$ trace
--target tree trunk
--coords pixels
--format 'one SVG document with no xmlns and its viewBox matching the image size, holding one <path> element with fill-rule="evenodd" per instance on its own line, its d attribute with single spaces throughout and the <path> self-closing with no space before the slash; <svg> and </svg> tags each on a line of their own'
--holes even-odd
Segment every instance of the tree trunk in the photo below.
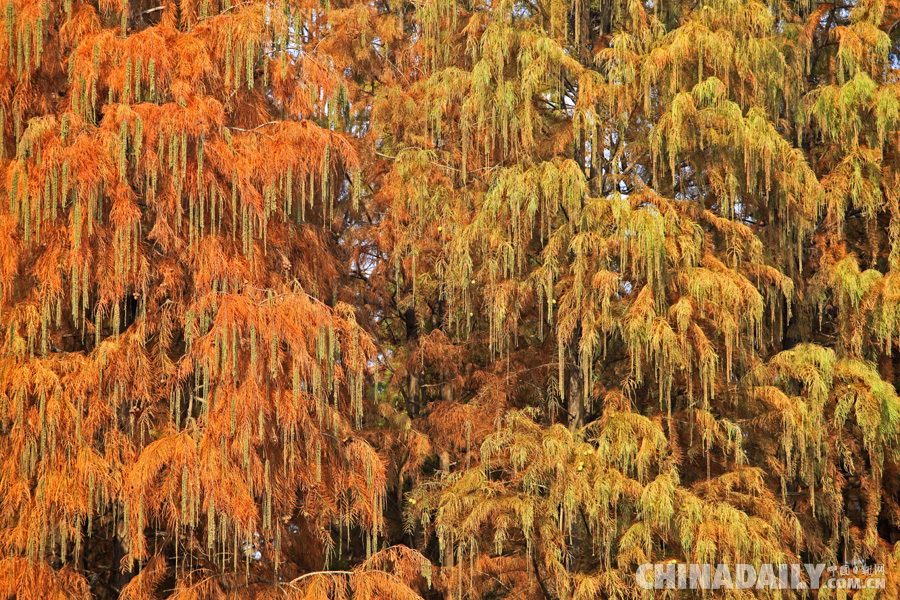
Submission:
<svg viewBox="0 0 900 600">
<path fill-rule="evenodd" d="M 566 354 L 568 371 L 565 391 L 567 404 L 568 424 L 571 431 L 580 428 L 584 425 L 585 413 L 583 380 L 580 367 L 579 350 L 578 351 L 581 330 L 580 325 L 576 328 L 572 341 L 567 345 Z"/>
<path fill-rule="evenodd" d="M 409 357 L 406 396 L 406 411 L 411 419 L 417 418 L 419 411 L 420 377 L 418 362 L 414 359 L 417 349 L 419 333 L 418 320 L 414 308 L 409 308 L 403 314 L 409 353 Z"/>
</svg>

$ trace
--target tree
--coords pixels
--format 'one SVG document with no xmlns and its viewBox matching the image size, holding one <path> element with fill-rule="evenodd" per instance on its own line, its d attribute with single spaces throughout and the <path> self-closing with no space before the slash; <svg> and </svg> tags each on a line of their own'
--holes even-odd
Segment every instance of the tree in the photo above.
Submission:
<svg viewBox="0 0 900 600">
<path fill-rule="evenodd" d="M 863 2 L 852 6 L 726 2 L 686 4 L 508 2 L 481 6 L 435 5 L 422 15 L 427 71 L 404 92 L 418 112 L 383 111 L 408 142 L 391 139 L 397 180 L 414 182 L 401 207 L 411 216 L 403 234 L 444 241 L 436 251 L 427 239 L 407 247 L 423 271 L 423 249 L 433 253 L 429 275 L 413 294 L 440 298 L 468 358 L 505 377 L 511 405 L 533 410 L 506 413 L 481 443 L 481 459 L 416 490 L 411 517 L 451 550 L 444 585 L 470 597 L 594 598 L 642 595 L 630 575 L 644 562 L 847 562 L 857 559 L 893 566 L 897 519 L 892 473 L 897 469 L 898 402 L 894 382 L 896 232 L 893 194 L 878 182 L 893 181 L 897 107 L 895 78 L 897 6 Z"/>
<path fill-rule="evenodd" d="M 355 126 L 342 66 L 356 50 L 340 43 L 319 55 L 315 49 L 327 35 L 369 34 L 351 6 L 334 11 L 311 5 L 226 2 L 167 4 L 9 1 L 2 71 L 4 182 L 9 201 L 1 208 L 3 357 L 0 373 L 2 576 L 4 594 L 19 597 L 152 597 L 166 589 L 194 597 L 263 595 L 275 587 L 300 596 L 321 592 L 340 597 L 353 588 L 357 597 L 411 594 L 390 571 L 411 582 L 410 565 L 427 565 L 412 551 L 382 548 L 385 468 L 374 449 L 357 435 L 376 346 L 358 318 L 346 285 L 343 213 L 359 202 L 361 157 L 348 132 Z M 345 551 L 347 531 L 368 544 Z"/>
<path fill-rule="evenodd" d="M 897 77 L 900 4 L 866 0 L 851 5 L 723 0 L 703 3 L 503 1 L 106 3 L 9 0 L 0 57 L 0 166 L 8 202 L 0 205 L 0 589 L 8 598 L 332 598 L 435 597 L 567 599 L 650 597 L 633 579 L 640 563 L 866 562 L 887 565 L 886 598 L 898 593 L 900 399 L 895 384 L 898 313 Z"/>
</svg>

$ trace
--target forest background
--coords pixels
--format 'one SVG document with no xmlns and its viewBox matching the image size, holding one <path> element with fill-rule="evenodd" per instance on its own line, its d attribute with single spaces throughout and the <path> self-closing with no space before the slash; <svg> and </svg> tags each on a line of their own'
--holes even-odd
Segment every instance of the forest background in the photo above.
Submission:
<svg viewBox="0 0 900 600">
<path fill-rule="evenodd" d="M 636 585 L 633 572 L 643 562 L 882 564 L 887 588 L 857 592 L 857 598 L 900 597 L 900 401 L 897 390 L 900 301 L 900 3 L 730 0 L 180 0 L 6 0 L 0 47 L 0 598 L 31 599 L 442 598 L 556 600 L 660 597 Z M 729 597 L 809 598 L 801 591 L 743 590 Z M 700 597 L 689 589 L 666 597 Z"/>
</svg>

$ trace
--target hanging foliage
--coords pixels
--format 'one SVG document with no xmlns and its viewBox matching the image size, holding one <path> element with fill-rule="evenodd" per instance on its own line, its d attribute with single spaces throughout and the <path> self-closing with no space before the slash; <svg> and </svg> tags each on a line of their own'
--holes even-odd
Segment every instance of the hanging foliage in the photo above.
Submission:
<svg viewBox="0 0 900 600">
<path fill-rule="evenodd" d="M 705 2 L 510 0 L 495 3 L 207 0 L 174 3 L 8 0 L 0 45 L 0 391 L 0 598 L 491 599 L 566 600 L 655 597 L 633 578 L 641 563 L 808 563 L 885 565 L 884 598 L 900 595 L 900 404 L 895 381 L 900 345 L 900 179 L 898 163 L 900 3 L 890 0 L 831 3 L 713 0 Z M 801 590 L 749 590 L 743 597 L 806 598 Z M 699 597 L 698 590 L 671 591 L 671 597 Z"/>
</svg>

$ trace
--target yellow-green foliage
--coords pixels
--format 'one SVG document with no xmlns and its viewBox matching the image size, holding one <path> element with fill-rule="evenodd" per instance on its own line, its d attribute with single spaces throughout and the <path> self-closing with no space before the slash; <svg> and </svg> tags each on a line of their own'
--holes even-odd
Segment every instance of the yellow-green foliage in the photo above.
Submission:
<svg viewBox="0 0 900 600">
<path fill-rule="evenodd" d="M 643 562 L 865 562 L 886 565 L 885 598 L 900 597 L 900 403 L 896 390 L 900 340 L 900 5 L 899 1 L 623 0 L 415 0 L 185 0 L 157 5 L 149 0 L 7 0 L 0 46 L 0 456 L 0 598 L 400 599 L 431 598 L 562 600 L 659 597 L 635 584 L 634 569 Z M 807 598 L 798 590 L 742 590 L 733 597 Z M 668 591 L 664 597 L 702 597 L 696 590 Z"/>
</svg>

